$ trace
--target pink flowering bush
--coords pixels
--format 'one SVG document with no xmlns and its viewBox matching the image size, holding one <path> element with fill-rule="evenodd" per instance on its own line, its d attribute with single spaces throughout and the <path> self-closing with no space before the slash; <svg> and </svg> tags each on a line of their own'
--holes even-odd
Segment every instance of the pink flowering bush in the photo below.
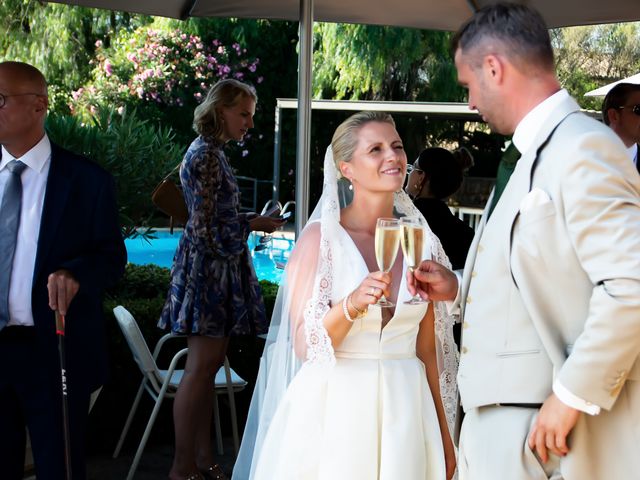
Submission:
<svg viewBox="0 0 640 480">
<path fill-rule="evenodd" d="M 259 59 L 250 57 L 246 50 L 237 43 L 227 46 L 216 39 L 206 45 L 197 35 L 189 35 L 178 30 L 167 31 L 142 28 L 132 32 L 126 32 L 117 38 L 109 49 L 105 49 L 101 43 L 96 43 L 96 57 L 92 82 L 73 92 L 70 107 L 74 115 L 86 118 L 93 116 L 99 107 L 108 107 L 121 113 L 134 107 L 145 118 L 172 126 L 181 137 L 192 136 L 190 130 L 193 109 L 203 99 L 211 85 L 223 78 L 234 78 L 257 86 L 263 81 L 259 73 Z"/>
</svg>

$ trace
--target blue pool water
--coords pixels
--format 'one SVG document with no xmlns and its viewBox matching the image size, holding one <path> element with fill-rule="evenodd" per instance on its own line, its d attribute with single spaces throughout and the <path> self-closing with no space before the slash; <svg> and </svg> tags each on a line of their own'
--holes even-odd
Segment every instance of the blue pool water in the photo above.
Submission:
<svg viewBox="0 0 640 480">
<path fill-rule="evenodd" d="M 153 264 L 169 268 L 172 264 L 174 254 L 182 232 L 176 231 L 172 234 L 167 231 L 157 231 L 153 234 L 158 238 L 147 241 L 139 237 L 125 240 L 129 262 L 136 264 Z M 258 279 L 263 279 L 279 283 L 283 272 L 282 268 L 287 261 L 294 244 L 293 240 L 276 236 L 268 243 L 266 248 L 257 252 L 253 250 L 261 235 L 251 234 L 249 238 L 249 245 Z"/>
</svg>

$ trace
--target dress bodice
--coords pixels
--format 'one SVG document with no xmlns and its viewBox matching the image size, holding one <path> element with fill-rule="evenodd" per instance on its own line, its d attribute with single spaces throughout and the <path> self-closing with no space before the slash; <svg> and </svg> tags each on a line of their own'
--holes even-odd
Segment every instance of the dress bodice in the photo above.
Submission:
<svg viewBox="0 0 640 480">
<path fill-rule="evenodd" d="M 343 341 L 335 350 L 336 357 L 359 358 L 375 358 L 386 359 L 414 357 L 416 352 L 416 339 L 420 323 L 426 312 L 427 304 L 407 305 L 403 303 L 411 298 L 406 285 L 406 264 L 404 264 L 394 314 L 382 329 L 382 309 L 375 305 L 369 307 L 367 315 L 360 319 L 355 319 L 351 329 Z M 332 303 L 336 304 L 359 285 L 369 272 L 366 264 L 360 252 L 351 238 L 344 229 L 340 229 L 341 233 L 337 247 L 341 249 L 343 258 L 333 264 L 334 277 L 333 282 Z"/>
</svg>

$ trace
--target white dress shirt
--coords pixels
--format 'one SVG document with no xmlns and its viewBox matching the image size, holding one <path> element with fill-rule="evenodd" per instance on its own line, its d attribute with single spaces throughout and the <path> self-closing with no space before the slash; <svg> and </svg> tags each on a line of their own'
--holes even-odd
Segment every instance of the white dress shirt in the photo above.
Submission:
<svg viewBox="0 0 640 480">
<path fill-rule="evenodd" d="M 561 89 L 538 105 L 533 109 L 520 121 L 515 130 L 513 136 L 513 142 L 518 150 L 523 153 L 528 151 L 531 147 L 542 126 L 547 122 L 554 109 L 561 103 L 565 101 L 570 97 L 566 90 Z M 565 387 L 556 379 L 553 385 L 553 391 L 562 402 L 571 407 L 592 415 L 596 415 L 600 413 L 600 407 L 584 400 L 576 396 Z"/>
<path fill-rule="evenodd" d="M 634 164 L 637 168 L 638 154 L 638 144 L 634 144 L 626 150 L 629 156 L 632 160 Z"/>
<path fill-rule="evenodd" d="M 2 146 L 2 159 L 0 163 L 0 199 L 4 194 L 5 186 L 9 177 L 10 173 L 6 166 L 9 162 L 15 159 L 23 162 L 28 167 L 22 173 L 22 203 L 9 291 L 9 325 L 34 326 L 31 301 L 34 271 L 44 198 L 51 159 L 51 143 L 46 135 L 32 148 L 19 159 L 14 157 Z"/>
</svg>

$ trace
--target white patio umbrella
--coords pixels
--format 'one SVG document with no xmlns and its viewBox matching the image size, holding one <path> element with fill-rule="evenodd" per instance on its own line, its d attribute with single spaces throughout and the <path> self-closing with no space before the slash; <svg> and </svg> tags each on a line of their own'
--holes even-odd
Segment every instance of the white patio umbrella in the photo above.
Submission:
<svg viewBox="0 0 640 480">
<path fill-rule="evenodd" d="M 189 17 L 224 17 L 281 19 L 299 21 L 306 5 L 313 7 L 314 21 L 387 25 L 428 29 L 455 30 L 477 9 L 496 2 L 496 0 L 397 0 L 393 2 L 386 0 L 315 0 L 311 2 L 303 0 L 94 0 L 54 0 L 58 3 L 148 14 L 183 19 Z M 550 27 L 631 21 L 640 19 L 640 10 L 637 0 L 563 0 L 521 0 L 513 3 L 524 3 L 537 9 L 542 13 Z"/>
<path fill-rule="evenodd" d="M 615 86 L 621 83 L 627 83 L 640 84 L 640 73 L 628 77 L 611 83 L 590 91 L 584 94 L 584 96 L 604 96 Z"/>
<path fill-rule="evenodd" d="M 428 29 L 455 30 L 478 9 L 497 0 L 396 0 L 392 3 L 387 0 L 136 0 L 53 0 L 58 3 L 184 19 L 190 17 L 262 18 L 300 21 L 297 148 L 296 163 L 296 232 L 300 231 L 307 219 L 308 206 L 310 149 L 312 29 L 314 21 L 326 22 L 372 24 Z M 636 0 L 574 0 L 520 0 L 513 3 L 524 3 L 539 10 L 550 27 L 607 23 L 640 20 L 640 10 Z"/>
</svg>

